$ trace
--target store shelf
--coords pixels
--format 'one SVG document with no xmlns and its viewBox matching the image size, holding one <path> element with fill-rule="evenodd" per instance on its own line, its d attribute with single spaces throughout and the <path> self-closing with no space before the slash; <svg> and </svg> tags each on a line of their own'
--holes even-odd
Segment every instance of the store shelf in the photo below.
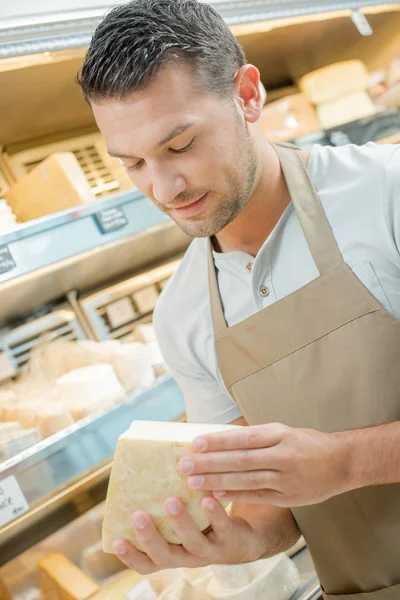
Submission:
<svg viewBox="0 0 400 600">
<path fill-rule="evenodd" d="M 146 229 L 166 223 L 169 219 L 137 190 L 117 194 L 111 198 L 72 209 L 19 226 L 16 230 L 0 236 L 0 283 L 8 281 L 42 268 L 94 249 L 99 250 L 103 247 L 138 234 Z"/>
<path fill-rule="evenodd" d="M 6 58 L 44 52 L 48 52 L 73 48 L 81 48 L 89 44 L 94 29 L 102 19 L 106 11 L 104 7 L 89 9 L 85 10 L 84 2 L 81 10 L 67 10 L 46 14 L 41 21 L 39 15 L 33 20 L 28 17 L 9 17 L 0 24 L 0 58 Z M 356 10 L 367 7 L 391 4 L 384 0 L 255 0 L 251 1 L 237 0 L 214 0 L 211 4 L 219 11 L 229 25 L 247 24 L 266 20 L 279 19 L 345 10 Z"/>
<path fill-rule="evenodd" d="M 0 464 L 0 485 L 11 478 L 15 478 L 29 506 L 29 511 L 34 511 L 44 503 L 48 503 L 73 482 L 79 482 L 93 470 L 111 461 L 119 435 L 125 431 L 132 420 L 153 420 L 164 421 L 180 419 L 184 413 L 184 403 L 182 395 L 175 381 L 169 376 L 163 376 L 151 387 L 133 396 L 126 402 L 100 414 L 84 419 L 14 457 Z M 9 521 L 0 531 L 0 537 L 13 526 L 14 521 Z M 26 518 L 26 514 L 19 518 Z"/>
</svg>

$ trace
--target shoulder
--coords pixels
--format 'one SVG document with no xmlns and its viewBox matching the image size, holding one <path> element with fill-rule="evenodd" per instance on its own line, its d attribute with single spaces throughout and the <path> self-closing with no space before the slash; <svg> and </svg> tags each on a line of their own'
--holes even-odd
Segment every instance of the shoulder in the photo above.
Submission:
<svg viewBox="0 0 400 600">
<path fill-rule="evenodd" d="M 349 183 L 353 187 L 357 185 L 366 186 L 373 182 L 374 188 L 382 182 L 385 176 L 387 167 L 397 147 L 393 145 L 378 144 L 371 142 L 362 146 L 351 144 L 338 147 L 324 146 L 317 145 L 311 150 L 308 161 L 308 168 L 310 175 L 317 190 L 324 190 L 331 185 L 336 187 L 340 184 Z"/>
<path fill-rule="evenodd" d="M 177 269 L 170 279 L 159 298 L 153 316 L 153 320 L 158 340 L 167 363 L 174 357 L 184 357 L 189 358 L 198 342 L 197 338 L 200 324 L 203 334 L 211 332 L 211 320 L 209 308 L 207 258 L 207 238 L 196 238 L 190 245 Z"/>
</svg>

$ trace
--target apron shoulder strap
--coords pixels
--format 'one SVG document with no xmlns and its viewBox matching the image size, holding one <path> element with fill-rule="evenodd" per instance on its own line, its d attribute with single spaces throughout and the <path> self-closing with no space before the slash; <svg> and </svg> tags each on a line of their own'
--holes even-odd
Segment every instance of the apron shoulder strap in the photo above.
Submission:
<svg viewBox="0 0 400 600">
<path fill-rule="evenodd" d="M 209 291 L 210 303 L 213 327 L 215 336 L 227 328 L 225 317 L 223 312 L 222 301 L 220 296 L 217 278 L 215 264 L 214 266 L 213 250 L 211 238 L 208 238 L 208 271 Z"/>
<path fill-rule="evenodd" d="M 323 207 L 312 182 L 305 164 L 298 152 L 293 149 L 296 147 L 273 144 L 279 158 L 292 201 L 294 205 L 300 224 L 312 256 L 318 270 L 321 275 L 339 266 L 344 262 Z"/>
</svg>

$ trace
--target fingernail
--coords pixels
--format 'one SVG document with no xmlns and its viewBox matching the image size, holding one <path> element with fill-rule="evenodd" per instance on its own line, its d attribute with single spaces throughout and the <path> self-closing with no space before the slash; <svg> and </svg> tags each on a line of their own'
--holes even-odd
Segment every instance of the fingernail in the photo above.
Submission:
<svg viewBox="0 0 400 600">
<path fill-rule="evenodd" d="M 146 525 L 146 520 L 143 515 L 142 515 L 139 513 L 135 513 L 133 516 L 134 525 L 139 529 L 143 529 Z"/>
<path fill-rule="evenodd" d="M 180 507 L 179 502 L 175 499 L 168 499 L 166 502 L 166 506 L 168 513 L 172 515 L 172 516 L 176 516 L 179 512 L 180 511 Z"/>
<path fill-rule="evenodd" d="M 207 444 L 205 440 L 201 438 L 196 438 L 193 442 L 193 447 L 195 451 L 199 451 L 200 452 L 206 450 L 207 446 Z"/>
<path fill-rule="evenodd" d="M 213 491 L 213 496 L 218 498 L 221 497 L 225 496 L 226 495 L 226 491 L 215 491 L 214 493 Z"/>
<path fill-rule="evenodd" d="M 215 503 L 210 499 L 207 499 L 205 502 L 206 509 L 210 511 L 214 511 L 216 507 Z"/>
<path fill-rule="evenodd" d="M 205 479 L 204 480 L 204 476 L 193 476 L 188 478 L 188 483 L 191 488 L 197 488 L 201 487 L 204 483 Z"/>
<path fill-rule="evenodd" d="M 179 468 L 182 474 L 187 475 L 188 475 L 194 471 L 194 462 L 188 459 L 183 459 L 179 464 Z"/>
<path fill-rule="evenodd" d="M 123 541 L 121 540 L 117 540 L 113 542 L 113 549 L 117 555 L 123 556 L 127 554 L 127 550 Z"/>
</svg>

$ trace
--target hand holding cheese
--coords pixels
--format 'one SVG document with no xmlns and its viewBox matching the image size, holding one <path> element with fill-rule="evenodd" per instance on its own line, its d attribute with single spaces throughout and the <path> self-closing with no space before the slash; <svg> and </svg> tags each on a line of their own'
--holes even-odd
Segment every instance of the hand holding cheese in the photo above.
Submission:
<svg viewBox="0 0 400 600">
<path fill-rule="evenodd" d="M 131 527 L 132 513 L 144 510 L 150 515 L 156 528 L 166 541 L 176 544 L 181 542 L 165 512 L 164 501 L 171 497 L 180 499 L 201 531 L 207 529 L 210 524 L 201 506 L 201 501 L 205 494 L 188 488 L 185 477 L 178 473 L 178 463 L 185 456 L 192 453 L 192 442 L 199 435 L 233 429 L 232 425 L 200 425 L 183 423 L 134 421 L 127 432 L 120 437 L 118 442 L 108 490 L 103 528 L 103 548 L 105 552 L 113 553 L 113 543 L 116 538 L 126 539 L 141 550 L 141 546 Z"/>
</svg>

